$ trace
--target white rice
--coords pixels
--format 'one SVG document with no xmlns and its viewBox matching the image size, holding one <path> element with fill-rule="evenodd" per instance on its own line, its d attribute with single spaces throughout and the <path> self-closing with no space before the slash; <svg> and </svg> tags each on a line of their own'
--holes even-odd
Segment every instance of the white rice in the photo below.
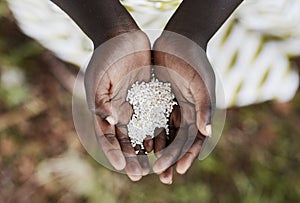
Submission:
<svg viewBox="0 0 300 203">
<path fill-rule="evenodd" d="M 132 105 L 134 113 L 128 125 L 127 126 L 128 130 L 128 134 L 131 140 L 132 146 L 140 145 L 144 149 L 143 140 L 148 136 L 154 137 L 154 132 L 156 128 L 165 128 L 167 136 L 169 134 L 169 130 L 168 121 L 174 105 L 178 105 L 176 101 L 174 101 L 175 97 L 171 90 L 171 84 L 166 82 L 162 82 L 155 78 L 154 78 L 149 82 L 137 82 L 132 85 L 131 89 L 129 89 L 126 100 Z"/>
</svg>

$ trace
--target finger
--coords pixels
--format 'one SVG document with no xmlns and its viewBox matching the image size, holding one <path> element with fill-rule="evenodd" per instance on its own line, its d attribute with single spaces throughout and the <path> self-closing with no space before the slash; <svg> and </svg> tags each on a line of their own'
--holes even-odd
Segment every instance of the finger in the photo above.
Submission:
<svg viewBox="0 0 300 203">
<path fill-rule="evenodd" d="M 124 156 L 126 161 L 125 171 L 129 178 L 133 181 L 137 181 L 141 179 L 142 175 L 142 169 L 138 160 L 134 149 L 131 144 L 129 137 L 125 134 L 118 128 L 116 128 L 116 134 L 118 139 Z"/>
<path fill-rule="evenodd" d="M 97 139 L 100 145 L 100 146 L 108 160 L 116 170 L 121 170 L 125 168 L 126 162 L 120 147 L 119 142 L 116 137 L 115 128 L 115 127 L 111 125 L 106 121 L 99 117 L 95 115 L 94 116 L 94 123 L 96 134 Z"/>
<path fill-rule="evenodd" d="M 147 136 L 143 142 L 144 147 L 147 153 L 150 153 L 153 149 L 154 142 L 152 137 L 151 139 L 151 136 Z"/>
<path fill-rule="evenodd" d="M 169 138 L 167 142 L 168 145 L 173 142 L 173 141 L 175 138 L 177 132 L 180 126 L 181 122 L 181 109 L 179 105 L 175 105 L 177 106 L 174 106 L 173 110 L 170 116 L 169 123 Z"/>
<path fill-rule="evenodd" d="M 142 170 L 142 175 L 144 176 L 148 174 L 149 174 L 150 170 L 150 165 L 148 157 L 146 154 L 146 151 L 142 149 L 141 149 L 138 151 L 137 158 L 141 166 Z"/>
<path fill-rule="evenodd" d="M 155 134 L 157 134 L 154 139 L 155 140 L 154 151 L 157 158 L 160 158 L 162 155 L 163 151 L 166 147 L 166 146 L 171 144 L 175 138 L 177 133 L 180 126 L 181 118 L 180 112 L 180 108 L 179 106 L 175 106 L 170 116 L 169 123 L 169 135 L 167 138 L 165 129 L 161 128 L 156 130 Z M 161 174 L 162 178 L 165 177 L 164 180 L 165 178 L 164 182 L 170 182 L 170 178 L 172 181 L 172 172 L 174 170 L 169 168 Z M 170 174 L 170 170 L 171 170 L 171 176 Z M 172 167 L 173 166 L 169 167 L 172 168 Z"/>
<path fill-rule="evenodd" d="M 167 184 L 172 184 L 173 180 L 172 181 L 173 177 L 173 166 L 170 167 L 165 171 L 163 173 L 159 174 L 159 178 L 162 183 Z"/>
<path fill-rule="evenodd" d="M 201 111 L 200 109 L 196 111 L 196 120 L 197 126 L 202 135 L 210 137 L 212 133 L 211 124 L 210 124 L 211 122 L 209 118 L 210 116 L 210 109 L 206 109 L 210 107 L 201 106 Z"/>
<path fill-rule="evenodd" d="M 134 148 L 135 151 L 137 155 L 137 158 L 139 162 L 142 169 L 142 175 L 144 176 L 148 174 L 149 174 L 150 170 L 150 165 L 148 157 L 146 154 L 146 150 L 144 149 L 142 149 L 141 145 L 137 144 Z"/>
<path fill-rule="evenodd" d="M 154 139 L 155 144 L 154 145 L 154 151 L 157 158 L 160 158 L 162 154 L 163 149 L 165 148 L 167 144 L 170 140 L 167 140 L 165 129 L 159 129 L 157 130 L 156 130 L 155 134 L 157 134 Z M 160 181 L 165 184 L 170 184 L 172 183 L 173 173 L 173 166 L 170 167 L 165 170 L 165 171 L 160 174 L 159 175 Z M 170 129 L 169 133 L 173 133 L 171 130 L 171 126 Z M 175 138 L 175 134 L 174 137 L 173 135 L 171 139 L 173 139 Z M 174 130 L 174 134 L 176 133 Z M 173 127 L 172 129 L 174 129 Z"/>
<path fill-rule="evenodd" d="M 179 129 L 181 121 L 180 108 L 178 105 L 176 106 L 175 106 L 170 116 L 169 123 L 169 134 L 166 145 L 169 146 L 174 140 Z M 167 172 L 168 168 L 167 170 L 164 172 Z"/>
<path fill-rule="evenodd" d="M 196 123 L 198 128 L 202 135 L 209 136 L 211 136 L 211 123 L 213 111 L 215 107 L 215 97 L 214 93 L 208 93 L 210 92 L 214 92 L 214 88 L 213 90 L 208 90 L 206 85 L 201 78 L 197 75 L 193 78 L 193 79 L 190 84 L 190 89 L 195 101 L 196 119 Z M 213 85 L 212 88 L 214 87 Z"/>
<path fill-rule="evenodd" d="M 207 136 L 202 135 L 198 130 L 198 132 L 193 144 L 192 145 L 183 156 L 182 159 L 181 157 L 177 163 L 176 168 L 177 173 L 182 174 L 186 173 L 186 172 L 191 166 L 194 161 L 199 155 L 201 148 L 206 137 Z"/>
<path fill-rule="evenodd" d="M 118 121 L 117 115 L 115 110 L 113 108 L 111 101 L 109 97 L 105 95 L 106 96 L 102 96 L 96 103 L 96 108 L 94 113 L 99 116 L 103 119 L 104 119 L 112 125 L 116 125 Z M 98 98 L 100 97 L 99 95 Z"/>
<path fill-rule="evenodd" d="M 167 141 L 166 133 L 164 128 L 159 128 L 161 129 L 155 129 L 154 146 L 154 151 L 155 155 L 157 158 L 161 157 L 161 154 L 164 148 L 166 147 Z"/>
<path fill-rule="evenodd" d="M 158 174 L 162 173 L 164 171 L 171 166 L 176 162 L 180 155 L 181 150 L 186 141 L 187 137 L 187 135 L 186 128 L 180 128 L 178 131 L 174 140 L 169 146 L 162 151 L 160 153 L 160 158 L 158 158 L 155 162 L 153 166 L 153 171 Z"/>
<path fill-rule="evenodd" d="M 211 136 L 211 128 L 212 110 L 212 104 L 208 95 L 208 93 L 207 91 L 203 91 L 202 98 L 197 98 L 197 96 L 195 96 L 195 101 L 196 119 L 196 124 L 198 129 L 201 133 L 202 135 L 207 136 Z"/>
<path fill-rule="evenodd" d="M 188 134 L 187 139 L 183 146 L 181 151 L 181 155 L 183 155 L 189 150 L 196 139 L 197 135 L 199 131 L 196 125 L 197 124 L 191 124 L 188 128 Z"/>
</svg>

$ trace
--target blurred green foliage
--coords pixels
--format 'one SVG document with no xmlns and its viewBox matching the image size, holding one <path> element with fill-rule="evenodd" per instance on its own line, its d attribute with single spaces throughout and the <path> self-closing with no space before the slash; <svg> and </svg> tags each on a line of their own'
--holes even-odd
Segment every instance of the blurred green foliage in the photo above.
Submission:
<svg viewBox="0 0 300 203">
<path fill-rule="evenodd" d="M 0 118 L 10 112 L 14 112 L 18 105 L 25 103 L 35 94 L 49 102 L 47 110 L 15 126 L 0 131 L 0 202 L 97 202 L 164 203 L 223 202 L 262 203 L 300 202 L 300 183 L 299 179 L 300 165 L 300 152 L 299 148 L 300 138 L 300 94 L 298 93 L 292 102 L 284 104 L 275 104 L 270 102 L 238 109 L 230 109 L 223 135 L 218 145 L 211 155 L 203 161 L 196 161 L 189 172 L 183 176 L 175 175 L 172 186 L 166 186 L 160 183 L 157 176 L 152 174 L 144 178 L 139 183 L 133 183 L 124 175 L 109 171 L 94 161 L 81 146 L 72 123 L 71 104 L 71 94 L 59 85 L 57 80 L 47 71 L 48 67 L 43 64 L 40 56 L 45 50 L 35 42 L 20 33 L 7 9 L 5 2 L 1 0 L 0 5 L 0 72 L 1 76 L 8 70 L 14 70 L 24 75 L 24 80 L 9 87 L 1 85 L 0 90 Z M 40 176 L 46 179 L 42 183 Z"/>
</svg>

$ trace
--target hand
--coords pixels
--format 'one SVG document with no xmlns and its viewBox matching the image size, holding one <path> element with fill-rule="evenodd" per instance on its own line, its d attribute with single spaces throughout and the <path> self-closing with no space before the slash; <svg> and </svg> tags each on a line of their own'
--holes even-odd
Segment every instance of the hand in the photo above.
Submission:
<svg viewBox="0 0 300 203">
<path fill-rule="evenodd" d="M 170 117 L 170 127 L 169 137 L 166 136 L 165 131 L 160 131 L 154 139 L 154 151 L 158 159 L 154 163 L 153 168 L 154 172 L 159 174 L 161 182 L 168 184 L 172 184 L 173 170 L 172 165 L 176 163 L 176 171 L 180 174 L 184 174 L 190 167 L 199 154 L 205 137 L 211 135 L 211 120 L 215 104 L 215 78 L 214 73 L 209 63 L 205 52 L 198 45 L 187 38 L 171 32 L 165 31 L 162 35 L 156 42 L 154 46 L 154 56 L 155 72 L 156 76 L 159 80 L 171 83 L 173 91 L 180 106 L 175 107 Z"/>
<path fill-rule="evenodd" d="M 88 106 L 93 113 L 95 131 L 99 144 L 108 160 L 116 170 L 121 170 L 125 168 L 126 173 L 131 180 L 135 181 L 139 180 L 142 176 L 148 174 L 150 169 L 148 158 L 140 151 L 141 156 L 137 156 L 134 149 L 131 145 L 129 138 L 126 131 L 126 126 L 131 119 L 132 111 L 132 106 L 126 101 L 127 91 L 135 81 L 150 81 L 150 67 L 151 59 L 150 44 L 146 35 L 141 31 L 134 31 L 132 32 L 127 32 L 109 40 L 105 43 L 96 49 L 91 60 L 85 75 L 85 85 L 87 96 Z"/>
</svg>

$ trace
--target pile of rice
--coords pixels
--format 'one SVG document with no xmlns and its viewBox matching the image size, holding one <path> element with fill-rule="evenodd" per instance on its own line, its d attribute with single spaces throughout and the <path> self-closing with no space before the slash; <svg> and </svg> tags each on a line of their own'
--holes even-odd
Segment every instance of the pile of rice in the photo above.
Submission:
<svg viewBox="0 0 300 203">
<path fill-rule="evenodd" d="M 153 79 L 149 82 L 137 82 L 132 85 L 131 89 L 129 89 L 126 100 L 132 105 L 134 113 L 128 125 L 127 124 L 128 131 L 128 135 L 131 140 L 132 146 L 140 145 L 142 149 L 144 148 L 143 144 L 143 140 L 148 136 L 154 137 L 154 132 L 156 128 L 165 128 L 167 136 L 169 134 L 169 130 L 168 121 L 174 105 L 178 105 L 176 101 L 174 101 L 175 97 L 171 90 L 171 84 L 166 82 L 162 82 L 155 78 L 151 78 Z"/>
</svg>

